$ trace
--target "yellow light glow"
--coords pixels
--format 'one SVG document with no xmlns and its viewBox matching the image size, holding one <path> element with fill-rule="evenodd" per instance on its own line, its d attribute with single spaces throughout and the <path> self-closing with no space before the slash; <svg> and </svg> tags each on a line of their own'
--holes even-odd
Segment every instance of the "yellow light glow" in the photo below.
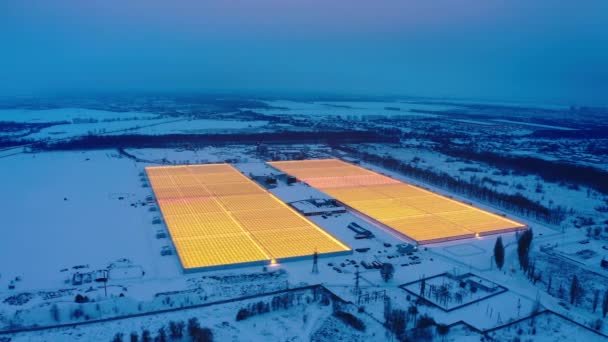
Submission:
<svg viewBox="0 0 608 342">
<path fill-rule="evenodd" d="M 146 170 L 158 203 L 184 269 L 192 269 L 230 264 L 268 261 L 275 266 L 280 259 L 312 255 L 316 249 L 320 254 L 351 251 L 348 247 L 255 183 L 228 164 L 207 164 L 202 165 L 147 167 Z"/>
<path fill-rule="evenodd" d="M 484 234 L 496 233 L 527 228 L 524 224 L 505 218 L 415 186 L 391 178 L 361 167 L 335 159 L 269 162 L 272 166 L 328 194 L 348 206 L 420 243 L 438 242 L 458 238 L 478 237 Z"/>
</svg>

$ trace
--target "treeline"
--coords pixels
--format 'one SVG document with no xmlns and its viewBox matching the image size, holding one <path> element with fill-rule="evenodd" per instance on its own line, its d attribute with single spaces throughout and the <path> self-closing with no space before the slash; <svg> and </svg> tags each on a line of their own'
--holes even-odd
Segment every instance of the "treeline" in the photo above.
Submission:
<svg viewBox="0 0 608 342">
<path fill-rule="evenodd" d="M 449 156 L 469 160 L 473 160 L 485 163 L 501 169 L 508 169 L 524 173 L 537 175 L 550 182 L 564 182 L 578 185 L 587 186 L 608 195 L 608 172 L 593 167 L 570 164 L 562 162 L 552 161 L 526 156 L 513 156 L 490 152 L 479 152 L 474 150 L 449 148 L 444 146 L 439 148 L 438 151 Z"/>
<path fill-rule="evenodd" d="M 57 125 L 68 124 L 70 123 L 66 121 L 54 122 L 32 123 L 26 122 L 1 121 L 0 122 L 0 132 L 17 132 L 25 130 L 38 130 Z"/>
<path fill-rule="evenodd" d="M 337 144 L 360 143 L 391 143 L 398 142 L 398 137 L 382 135 L 374 132 L 366 131 L 318 131 L 314 132 L 279 132 L 239 134 L 177 134 L 155 135 L 90 135 L 62 141 L 46 143 L 42 142 L 35 145 L 36 148 L 47 150 L 74 150 L 120 148 L 153 148 L 187 146 L 229 144 L 279 143 L 283 144 L 294 143 L 303 143 L 312 144 L 321 143 L 333 145 Z"/>
<path fill-rule="evenodd" d="M 608 126 L 603 127 L 598 127 L 589 129 L 571 130 L 563 130 L 547 129 L 537 130 L 529 136 L 536 138 L 566 139 L 604 139 L 608 138 Z"/>
<path fill-rule="evenodd" d="M 0 148 L 7 148 L 24 145 L 33 143 L 33 141 L 28 139 L 11 139 L 1 138 L 0 136 Z"/>
<path fill-rule="evenodd" d="M 49 122 L 37 123 L 29 123 L 6 121 L 0 121 L 0 133 L 14 133 L 9 136 L 0 137 L 0 148 L 18 146 L 35 142 L 31 139 L 22 139 L 29 135 L 38 132 L 42 129 L 58 125 L 69 124 L 67 121 Z"/>
<path fill-rule="evenodd" d="M 361 159 L 368 162 L 380 165 L 387 169 L 393 170 L 409 177 L 417 179 L 429 184 L 470 197 L 478 199 L 524 216 L 530 217 L 541 221 L 553 224 L 559 224 L 565 217 L 566 211 L 563 207 L 548 208 L 537 202 L 531 200 L 520 194 L 507 194 L 499 192 L 483 186 L 482 184 L 469 182 L 465 180 L 455 178 L 444 172 L 436 172 L 419 168 L 403 162 L 394 158 L 386 156 L 381 156 L 359 151 L 353 148 L 342 146 L 341 149 L 351 153 Z"/>
<path fill-rule="evenodd" d="M 155 335 L 147 329 L 143 328 L 141 334 L 136 331 L 131 332 L 127 338 L 123 333 L 116 333 L 110 342 L 123 342 L 127 341 L 136 342 L 159 342 L 178 341 L 207 342 L 214 342 L 212 330 L 201 326 L 198 318 L 193 317 L 188 320 L 187 325 L 182 321 L 170 321 L 167 327 L 164 325 L 160 327 Z"/>
<path fill-rule="evenodd" d="M 307 296 L 303 297 L 301 293 L 288 292 L 272 297 L 270 301 L 268 302 L 264 300 L 259 301 L 242 308 L 237 312 L 236 321 L 244 320 L 250 317 L 274 311 L 282 310 L 286 310 L 296 305 L 304 303 L 309 304 L 312 302 L 318 302 L 324 305 L 329 305 L 335 299 L 328 293 L 322 289 L 314 288 L 313 291 L 312 296 Z"/>
</svg>

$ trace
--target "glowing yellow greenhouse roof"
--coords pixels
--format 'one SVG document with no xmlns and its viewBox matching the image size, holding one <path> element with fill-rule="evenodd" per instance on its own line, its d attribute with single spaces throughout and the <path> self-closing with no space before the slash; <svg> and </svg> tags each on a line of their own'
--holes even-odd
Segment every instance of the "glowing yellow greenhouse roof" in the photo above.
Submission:
<svg viewBox="0 0 608 342">
<path fill-rule="evenodd" d="M 274 167 L 301 180 L 335 198 L 349 207 L 385 226 L 393 229 L 420 243 L 429 243 L 522 229 L 527 227 L 523 224 L 406 183 L 377 173 L 373 171 L 336 159 L 324 159 L 320 160 L 284 161 L 268 163 Z"/>
<path fill-rule="evenodd" d="M 146 170 L 158 203 L 184 269 L 187 271 L 233 264 L 265 264 L 271 261 L 310 256 L 316 251 L 319 255 L 350 252 L 350 248 L 304 217 L 228 164 L 207 164 L 203 165 L 146 167 Z"/>
</svg>

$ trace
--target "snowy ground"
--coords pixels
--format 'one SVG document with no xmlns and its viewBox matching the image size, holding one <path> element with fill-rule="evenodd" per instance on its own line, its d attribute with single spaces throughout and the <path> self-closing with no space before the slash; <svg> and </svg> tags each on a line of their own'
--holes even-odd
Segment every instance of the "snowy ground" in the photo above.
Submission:
<svg viewBox="0 0 608 342">
<path fill-rule="evenodd" d="M 196 119 L 192 120 L 188 120 L 176 121 L 161 125 L 146 127 L 134 130 L 132 133 L 137 134 L 186 134 L 209 133 L 216 133 L 229 132 L 237 130 L 254 130 L 259 131 L 260 128 L 265 126 L 269 123 L 266 121 L 247 121 L 225 120 L 217 120 Z"/>
<path fill-rule="evenodd" d="M 254 108 L 253 111 L 264 114 L 273 115 L 301 115 L 317 117 L 318 116 L 337 116 L 355 118 L 364 118 L 367 116 L 406 116 L 416 118 L 435 117 L 438 115 L 432 114 L 415 112 L 415 110 L 432 111 L 440 111 L 456 108 L 452 106 L 442 105 L 433 105 L 405 102 L 400 101 L 392 102 L 364 102 L 332 101 L 310 102 L 298 102 L 282 100 L 274 101 L 263 101 L 273 108 Z"/>
<path fill-rule="evenodd" d="M 308 341 L 319 338 L 318 341 L 360 341 L 379 340 L 384 338 L 384 329 L 380 324 L 364 315 L 359 315 L 366 327 L 365 332 L 357 332 L 347 328 L 342 322 L 332 317 L 332 306 L 313 301 L 313 294 L 308 291 L 303 293 L 302 304 L 294 306 L 288 309 L 281 309 L 249 318 L 241 321 L 235 321 L 238 310 L 261 301 L 270 302 L 272 297 L 262 297 L 237 302 L 192 309 L 182 310 L 158 315 L 133 318 L 81 327 L 56 329 L 50 331 L 19 334 L 13 336 L 13 341 L 57 341 L 62 340 L 85 341 L 109 341 L 117 333 L 122 333 L 127 337 L 132 332 L 139 334 L 146 329 L 156 336 L 158 330 L 163 326 L 168 331 L 168 321 L 185 321 L 194 317 L 200 321 L 202 327 L 211 328 L 215 341 Z M 333 330 L 343 331 L 343 339 L 337 339 L 338 335 Z M 305 303 L 312 300 L 312 304 Z"/>
<path fill-rule="evenodd" d="M 116 112 L 100 110 L 77 108 L 59 108 L 57 109 L 45 109 L 41 110 L 21 109 L 0 109 L 0 121 L 26 122 L 33 123 L 66 121 L 81 120 L 85 120 L 89 119 L 103 121 L 103 120 L 118 119 L 126 120 L 129 119 L 144 119 L 151 118 L 158 115 L 152 113 L 136 112 Z"/>
<path fill-rule="evenodd" d="M 387 293 L 394 307 L 407 309 L 416 303 L 398 285 L 446 272 L 473 273 L 506 287 L 508 291 L 449 313 L 434 307 L 418 305 L 419 314 L 428 314 L 438 322 L 449 324 L 463 320 L 479 329 L 490 329 L 526 316 L 537 308 L 537 303 L 587 324 L 597 319 L 600 313 L 589 314 L 589 291 L 583 305 L 570 307 L 559 303 L 565 301 L 546 291 L 546 276 L 536 287 L 520 272 L 516 252 L 516 233 L 502 234 L 507 254 L 504 270 L 497 270 L 491 259 L 496 236 L 443 243 L 425 247 L 412 255 L 399 255 L 395 245 L 405 242 L 402 236 L 375 226 L 353 213 L 310 217 L 313 221 L 354 249 L 370 248 L 364 252 L 319 260 L 319 275 L 311 272 L 311 259 L 277 265 L 266 272 L 259 267 L 184 275 L 175 256 L 160 256 L 160 248 L 171 244 L 170 239 L 156 239 L 155 233 L 164 226 L 152 224 L 153 218 L 160 215 L 144 199 L 152 193 L 141 173 L 146 164 L 236 162 L 235 166 L 246 174 L 263 175 L 277 172 L 263 163 L 254 145 L 186 149 L 126 149 L 128 153 L 145 162 L 135 161 L 113 150 L 82 152 L 19 154 L 0 159 L 0 186 L 7 195 L 2 203 L 3 234 L 0 246 L 0 323 L 2 327 L 37 324 L 46 325 L 58 323 L 51 315 L 53 306 L 57 305 L 63 323 L 149 312 L 199 304 L 309 284 L 322 284 L 347 300 L 357 303 L 362 299 L 353 292 L 356 274 L 360 274 L 360 287 L 363 294 Z M 539 264 L 556 274 L 552 281 L 567 283 L 572 272 L 585 273 L 581 279 L 594 284 L 593 288 L 605 288 L 605 271 L 594 266 L 605 254 L 599 241 L 581 245 L 586 230 L 573 228 L 576 215 L 593 217 L 598 223 L 608 218 L 594 208 L 605 204 L 606 198 L 591 190 L 544 182 L 535 176 L 505 173 L 498 169 L 446 157 L 410 140 L 401 146 L 359 145 L 360 149 L 379 154 L 387 154 L 406 161 L 416 160 L 418 166 L 469 179 L 488 177 L 494 182 L 493 189 L 507 193 L 521 193 L 546 205 L 571 207 L 575 213 L 560 227 L 551 227 L 505 213 L 534 227 L 535 239 L 533 255 Z M 369 328 L 364 334 L 354 334 L 331 315 L 331 309 L 317 304 L 297 306 L 291 309 L 235 322 L 234 315 L 246 302 L 222 305 L 80 327 L 14 336 L 16 341 L 39 340 L 108 340 L 117 332 L 141 331 L 143 327 L 154 331 L 169 320 L 185 320 L 193 316 L 212 329 L 217 340 L 237 341 L 310 340 L 327 333 L 331 340 L 386 340 L 384 329 L 374 320 L 383 321 L 384 302 L 365 302 L 365 321 Z M 67 120 L 72 124 L 52 126 L 32 134 L 27 138 L 61 138 L 86 134 L 109 134 L 115 131 L 150 134 L 273 130 L 269 122 L 165 117 L 143 112 L 116 112 L 76 109 L 53 110 L 1 110 L 0 120 L 35 123 Z M 261 113 L 291 117 L 302 114 L 319 123 L 329 116 L 350 118 L 360 123 L 368 118 L 405 116 L 417 122 L 434 119 L 441 120 L 441 115 L 411 112 L 415 110 L 431 111 L 460 110 L 459 106 L 405 102 L 308 102 L 268 101 L 273 109 L 254 109 Z M 74 286 L 65 282 L 76 272 L 87 272 L 105 268 L 114 263 L 106 297 L 101 284 L 95 283 Z M 286 202 L 327 196 L 301 183 L 289 186 L 279 181 L 278 187 L 269 190 Z M 572 333 L 594 342 L 596 336 L 555 319 L 537 327 L 540 335 L 550 330 L 565 342 Z M 377 269 L 364 269 L 363 262 L 392 262 L 396 269 L 393 280 L 384 283 Z M 457 123 L 508 131 L 521 123 L 458 119 Z M 480 335 L 461 327 L 450 331 L 446 341 L 479 341 Z M 495 337 L 501 339 L 532 339 L 522 324 L 522 335 L 514 328 L 497 331 Z M 353 221 L 374 232 L 375 238 L 358 240 L 348 226 Z M 330 157 L 327 146 L 309 145 L 288 147 L 305 150 L 313 157 Z M 496 212 L 504 211 L 432 187 L 436 191 Z M 73 303 L 75 294 L 87 295 L 93 302 L 83 304 Z M 404 180 L 419 183 L 366 163 L 369 167 Z M 528 134 L 538 124 L 527 127 L 512 134 Z M 69 317 L 80 307 L 87 317 Z M 564 260 L 571 260 L 578 268 L 561 267 Z M 255 280 L 233 277 L 242 274 L 255 275 Z M 539 251 L 539 246 L 552 246 L 548 253 Z M 380 123 L 378 127 L 393 128 L 392 124 Z M 533 149 L 513 152 L 536 153 Z M 595 254 L 577 252 L 591 249 Z"/>
<path fill-rule="evenodd" d="M 232 145 L 232 146 L 208 148 L 202 149 L 127 149 L 126 151 L 131 154 L 140 159 L 150 161 L 156 163 L 184 164 L 207 163 L 221 163 L 230 160 L 237 160 L 240 162 L 259 162 L 260 160 L 254 155 L 255 147 L 249 146 L 238 146 Z"/>
<path fill-rule="evenodd" d="M 493 121 L 511 123 L 513 124 L 527 126 L 535 127 L 552 129 L 569 131 L 576 130 L 571 128 L 565 127 L 549 125 L 546 125 L 530 123 L 516 121 L 500 119 L 496 119 Z"/>
<path fill-rule="evenodd" d="M 594 333 L 558 316 L 548 313 L 544 313 L 534 318 L 526 320 L 503 329 L 489 333 L 490 337 L 502 341 L 507 341 L 516 340 L 545 342 L 554 341 L 600 341 L 606 339 Z"/>
<path fill-rule="evenodd" d="M 85 123 L 74 123 L 57 125 L 42 129 L 38 132 L 27 135 L 26 138 L 39 140 L 52 139 L 62 139 L 75 137 L 92 134 L 96 135 L 113 134 L 133 134 L 143 126 L 156 127 L 161 127 L 166 124 L 175 121 L 168 119 L 141 119 L 137 120 L 132 120 L 105 122 Z"/>
<path fill-rule="evenodd" d="M 21 109 L 0 110 L 0 121 L 6 121 L 24 123 L 61 123 L 32 132 L 26 129 L 18 132 L 0 132 L 0 136 L 21 136 L 28 139 L 40 140 L 69 138 L 92 134 L 96 135 L 115 134 L 181 134 L 218 133 L 252 131 L 258 132 L 268 125 L 268 121 L 251 121 L 204 119 L 193 119 L 187 116 L 173 117 L 153 113 L 135 112 L 116 112 L 76 108 L 62 108 L 58 109 L 37 110 Z"/>
<path fill-rule="evenodd" d="M 145 269 L 147 277 L 171 276 L 179 273 L 178 265 L 173 258 L 160 257 L 160 248 L 168 241 L 160 241 L 154 238 L 155 227 L 150 223 L 157 213 L 148 212 L 149 208 L 138 203 L 150 193 L 149 188 L 142 188 L 140 178 L 141 166 L 126 158 L 121 158 L 115 151 L 97 151 L 93 152 L 23 154 L 10 158 L 0 159 L 1 187 L 6 194 L 10 194 L 10 200 L 3 202 L 3 221 L 6 228 L 3 233 L 3 243 L 0 249 L 1 291 L 6 291 L 8 280 L 18 276 L 22 278 L 16 289 L 22 290 L 59 287 L 65 281 L 66 273 L 59 270 L 78 265 L 88 265 L 91 270 L 101 268 L 120 258 L 126 258 Z"/>
<path fill-rule="evenodd" d="M 141 170 L 146 165 L 118 155 L 115 151 L 24 154 L 1 160 L 4 180 L 2 187 L 12 194 L 11 201 L 4 203 L 4 221 L 16 229 L 5 232 L 1 254 L 0 298 L 4 301 L 0 306 L 4 323 L 35 322 L 42 325 L 52 323 L 49 303 L 58 303 L 65 321 L 74 307 L 73 299 L 76 293 L 87 294 L 95 303 L 83 304 L 89 317 L 110 317 L 169 308 L 176 303 L 187 305 L 210 302 L 244 294 L 247 290 L 245 284 L 217 284 L 201 275 L 182 275 L 176 256 L 160 256 L 160 247 L 171 244 L 168 239 L 157 240 L 154 235 L 161 226 L 152 224 L 152 218 L 160 214 L 140 204 L 152 191 L 142 186 Z M 249 291 L 256 293 L 279 289 L 286 284 L 299 285 L 320 283 L 355 303 L 359 300 L 352 292 L 356 270 L 360 271 L 362 292 L 388 291 L 396 307 L 412 305 L 399 285 L 444 272 L 474 272 L 508 287 L 507 292 L 449 313 L 430 307 L 419 307 L 421 312 L 427 313 L 442 323 L 452 323 L 462 320 L 480 329 L 488 329 L 529 314 L 535 302 L 535 291 L 519 272 L 514 253 L 515 234 L 502 234 L 509 255 L 504 273 L 496 270 L 491 261 L 494 236 L 427 246 L 413 256 L 397 254 L 395 245 L 404 241 L 401 236 L 374 226 L 356 215 L 345 213 L 327 217 L 315 216 L 311 219 L 353 248 L 371 248 L 365 253 L 356 252 L 350 256 L 320 259 L 320 275 L 311 274 L 311 260 L 287 263 L 276 268 L 287 272 L 277 286 L 262 280 L 256 287 L 249 282 Z M 174 150 L 152 149 L 127 151 L 140 159 L 171 162 L 219 162 L 229 158 L 239 158 L 242 162 L 235 165 L 245 173 L 262 174 L 275 171 L 257 160 L 251 148 L 234 146 L 199 150 Z M 73 287 L 64 283 L 77 265 L 88 265 L 90 270 L 103 268 L 121 258 L 129 259 L 130 263 L 119 264 L 120 273 L 109 283 L 109 301 L 98 283 Z M 316 190 L 300 183 L 290 186 L 280 182 L 278 186 L 270 191 L 285 201 L 327 197 Z M 396 268 L 394 279 L 384 284 L 377 269 L 367 270 L 360 266 L 362 262 L 392 262 Z M 350 222 L 355 222 L 374 232 L 374 239 L 357 240 L 347 227 Z M 540 239 L 551 241 L 559 232 L 536 225 L 535 232 Z M 382 303 L 366 305 L 367 311 L 379 320 L 383 320 Z M 23 292 L 30 293 L 23 305 L 8 304 L 6 299 Z M 252 267 L 236 271 L 210 272 L 218 275 L 260 272 L 260 268 Z M 178 291 L 168 304 L 156 293 Z M 8 284 L 17 277 L 16 290 L 7 290 Z M 18 308 L 21 312 L 18 317 L 11 316 Z M 85 292 L 92 285 L 94 292 Z M 125 298 L 116 297 L 121 293 L 126 294 Z"/>
</svg>

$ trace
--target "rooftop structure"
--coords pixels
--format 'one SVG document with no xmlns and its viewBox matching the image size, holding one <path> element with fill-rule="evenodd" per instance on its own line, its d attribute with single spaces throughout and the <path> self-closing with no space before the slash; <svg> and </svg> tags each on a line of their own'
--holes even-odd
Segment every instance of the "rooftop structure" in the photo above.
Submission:
<svg viewBox="0 0 608 342">
<path fill-rule="evenodd" d="M 527 228 L 523 224 L 421 188 L 337 159 L 320 159 L 318 160 L 286 161 L 270 162 L 272 166 L 295 177 L 335 198 L 346 206 L 362 214 L 366 218 L 400 233 L 421 244 L 445 241 L 518 230 Z"/>
<path fill-rule="evenodd" d="M 206 164 L 202 165 L 146 167 L 146 170 L 165 221 L 185 271 L 222 267 L 229 265 L 243 265 L 264 264 L 279 261 L 310 256 L 316 252 L 320 255 L 351 252 L 350 248 L 294 210 L 228 164 Z"/>
</svg>

